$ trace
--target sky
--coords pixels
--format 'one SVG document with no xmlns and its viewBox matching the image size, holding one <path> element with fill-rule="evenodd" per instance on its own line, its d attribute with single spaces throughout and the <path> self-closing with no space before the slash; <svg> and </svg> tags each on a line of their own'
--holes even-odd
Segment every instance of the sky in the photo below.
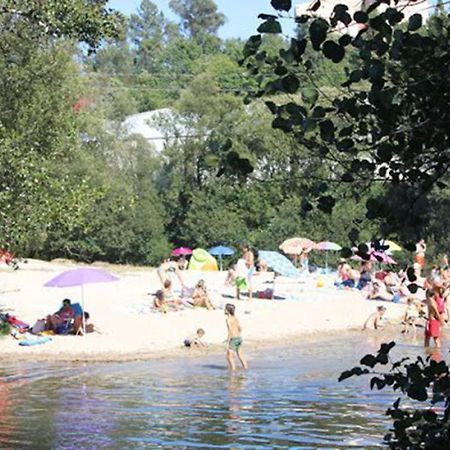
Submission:
<svg viewBox="0 0 450 450">
<path fill-rule="evenodd" d="M 270 0 L 216 0 L 217 5 L 220 12 L 224 13 L 227 18 L 227 22 L 219 31 L 219 36 L 224 39 L 231 38 L 240 38 L 245 39 L 254 34 L 261 20 L 257 18 L 259 13 L 275 13 L 270 4 Z M 121 12 L 127 15 L 136 11 L 142 0 L 110 0 L 108 6 Z M 169 0 L 152 0 L 164 13 L 166 17 L 174 21 L 178 21 L 177 17 L 173 15 L 168 6 Z M 283 29 L 284 33 L 291 35 L 294 28 L 294 19 L 287 19 L 282 21 Z"/>
</svg>

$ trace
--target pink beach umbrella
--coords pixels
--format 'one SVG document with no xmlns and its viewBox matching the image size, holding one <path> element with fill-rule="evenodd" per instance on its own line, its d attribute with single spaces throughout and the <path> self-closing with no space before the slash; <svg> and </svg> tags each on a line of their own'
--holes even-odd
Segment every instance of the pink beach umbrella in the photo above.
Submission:
<svg viewBox="0 0 450 450">
<path fill-rule="evenodd" d="M 342 248 L 339 244 L 332 242 L 327 241 L 323 241 L 316 244 L 314 248 L 317 250 L 326 251 L 338 251 L 342 250 Z"/>
<path fill-rule="evenodd" d="M 191 255 L 192 253 L 192 249 L 185 247 L 180 247 L 173 250 L 172 249 L 171 255 L 176 257 L 181 256 Z"/>
<path fill-rule="evenodd" d="M 372 254 L 378 262 L 386 264 L 397 264 L 397 262 L 390 256 L 382 252 L 373 251 Z"/>
<path fill-rule="evenodd" d="M 378 262 L 378 261 L 371 253 L 370 256 L 368 260 L 361 257 L 362 256 L 357 255 L 353 255 L 350 259 L 355 261 L 359 261 L 364 262 L 362 261 Z"/>
<path fill-rule="evenodd" d="M 338 244 L 333 242 L 327 241 L 317 243 L 314 247 L 314 249 L 321 251 L 327 251 L 325 252 L 332 251 L 338 251 L 342 250 L 342 247 Z M 327 270 L 328 268 L 328 253 L 326 253 L 325 256 L 325 264 Z"/>
<path fill-rule="evenodd" d="M 368 261 L 377 263 L 388 264 L 397 264 L 397 263 L 393 258 L 388 255 L 384 254 L 386 253 L 378 252 L 374 251 L 369 253 L 370 257 L 369 260 L 367 260 L 358 255 L 355 255 L 351 257 L 352 260 L 359 261 Z"/>
<path fill-rule="evenodd" d="M 314 249 L 315 244 L 311 239 L 295 237 L 285 240 L 279 247 L 284 253 L 292 255 L 299 255 L 308 250 Z"/>
</svg>

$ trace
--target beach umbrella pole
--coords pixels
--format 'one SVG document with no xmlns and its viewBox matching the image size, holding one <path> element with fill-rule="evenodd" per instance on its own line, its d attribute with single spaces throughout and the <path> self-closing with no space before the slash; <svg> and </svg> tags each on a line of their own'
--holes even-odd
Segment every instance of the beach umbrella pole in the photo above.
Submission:
<svg viewBox="0 0 450 450">
<path fill-rule="evenodd" d="M 84 286 L 85 285 L 81 284 L 81 293 L 82 311 L 82 322 L 83 336 L 86 336 L 86 331 L 85 316 L 85 312 L 84 293 Z"/>
</svg>

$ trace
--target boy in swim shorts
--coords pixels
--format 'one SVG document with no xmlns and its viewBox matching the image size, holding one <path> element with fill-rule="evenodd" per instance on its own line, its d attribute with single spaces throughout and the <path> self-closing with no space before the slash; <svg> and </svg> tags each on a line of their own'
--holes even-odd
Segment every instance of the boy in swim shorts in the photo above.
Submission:
<svg viewBox="0 0 450 450">
<path fill-rule="evenodd" d="M 226 322 L 228 334 L 227 345 L 226 358 L 230 369 L 234 371 L 236 368 L 234 360 L 233 351 L 237 354 L 238 358 L 241 363 L 243 368 L 247 369 L 248 367 L 247 363 L 242 352 L 241 348 L 243 341 L 241 335 L 242 329 L 238 320 L 235 316 L 235 306 L 232 304 L 226 304 L 225 308 Z"/>
</svg>

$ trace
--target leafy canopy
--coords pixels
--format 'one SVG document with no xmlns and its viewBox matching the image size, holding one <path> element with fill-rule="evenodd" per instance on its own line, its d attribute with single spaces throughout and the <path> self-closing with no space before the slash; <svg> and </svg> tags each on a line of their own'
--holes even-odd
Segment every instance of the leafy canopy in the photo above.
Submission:
<svg viewBox="0 0 450 450">
<path fill-rule="evenodd" d="M 366 10 L 357 11 L 351 16 L 347 5 L 337 4 L 329 18 L 306 15 L 298 17 L 299 33 L 291 39 L 287 48 L 280 48 L 278 55 L 269 55 L 262 48 L 262 35 L 282 33 L 279 16 L 262 14 L 263 22 L 258 29 L 259 33 L 249 38 L 245 46 L 243 63 L 258 83 L 258 89 L 252 92 L 247 99 L 269 97 L 266 103 L 273 117 L 272 126 L 291 136 L 330 168 L 331 177 L 325 182 L 327 187 L 317 199 L 316 206 L 330 213 L 338 199 L 330 187 L 332 182 L 337 180 L 358 191 L 363 191 L 376 182 L 385 187 L 384 193 L 369 198 L 366 204 L 367 218 L 381 220 L 381 235 L 398 234 L 405 240 L 414 239 L 424 230 L 424 200 L 435 186 L 444 188 L 450 165 L 450 150 L 448 130 L 450 123 L 450 88 L 448 77 L 450 67 L 449 42 L 450 21 L 444 12 L 437 14 L 425 26 L 420 15 L 414 14 L 405 21 L 402 10 L 392 5 L 380 12 L 377 1 Z M 344 80 L 331 91 L 317 77 L 317 58 L 330 61 Z M 281 12 L 290 10 L 291 2 L 272 0 L 271 5 Z M 305 209 L 310 209 L 312 202 L 304 202 Z M 317 9 L 321 2 L 316 2 L 311 9 Z"/>
</svg>

